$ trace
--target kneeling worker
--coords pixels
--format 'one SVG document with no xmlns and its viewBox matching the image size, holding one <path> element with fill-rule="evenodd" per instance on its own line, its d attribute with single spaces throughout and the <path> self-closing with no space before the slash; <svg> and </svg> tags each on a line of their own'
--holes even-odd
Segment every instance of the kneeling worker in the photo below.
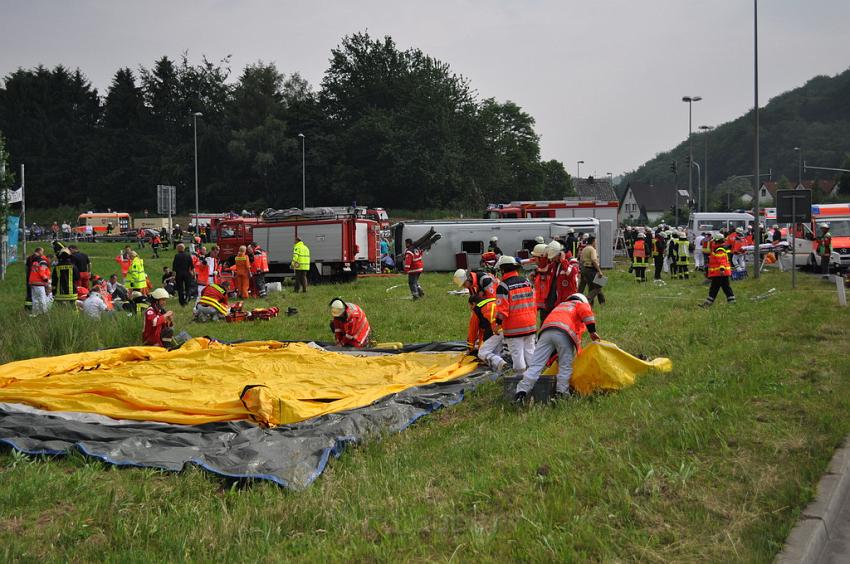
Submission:
<svg viewBox="0 0 850 564">
<path fill-rule="evenodd" d="M 582 336 L 586 328 L 593 341 L 599 341 L 600 337 L 596 332 L 595 318 L 588 300 L 583 294 L 576 293 L 554 308 L 542 325 L 533 357 L 523 379 L 517 386 L 515 401 L 522 402 L 533 388 L 540 375 L 544 370 L 551 355 L 557 352 L 559 360 L 559 369 L 556 382 L 556 397 L 569 395 L 569 386 L 574 358 L 581 350 Z"/>
<path fill-rule="evenodd" d="M 228 281 L 223 281 L 220 285 L 213 282 L 208 283 L 204 288 L 194 308 L 193 315 L 194 320 L 199 322 L 212 321 L 216 321 L 227 316 L 230 311 L 227 294 L 229 287 Z"/>
<path fill-rule="evenodd" d="M 366 315 L 360 307 L 353 303 L 346 303 L 340 298 L 335 298 L 329 304 L 333 318 L 330 324 L 330 328 L 333 333 L 337 345 L 363 348 L 369 344 L 370 326 Z"/>
<path fill-rule="evenodd" d="M 470 296 L 469 301 L 470 308 L 472 312 L 469 320 L 467 341 L 468 353 L 472 353 L 478 347 L 477 357 L 494 371 L 499 372 L 505 368 L 506 362 L 498 353 L 502 350 L 503 338 L 502 334 L 496 332 L 496 299 L 485 295 L 482 291 L 477 294 Z"/>
<path fill-rule="evenodd" d="M 157 288 L 150 295 L 152 302 L 150 306 L 145 312 L 143 335 L 143 344 L 151 346 L 158 346 L 170 348 L 173 336 L 173 312 L 165 310 L 166 301 L 170 296 L 163 288 Z"/>
</svg>

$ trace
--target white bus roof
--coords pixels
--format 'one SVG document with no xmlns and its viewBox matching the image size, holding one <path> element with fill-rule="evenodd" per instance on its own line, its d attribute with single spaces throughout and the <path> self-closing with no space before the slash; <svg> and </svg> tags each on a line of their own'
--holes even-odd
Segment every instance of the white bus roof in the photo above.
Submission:
<svg viewBox="0 0 850 564">
<path fill-rule="evenodd" d="M 702 212 L 693 214 L 693 217 L 699 220 L 746 220 L 753 221 L 755 216 L 747 213 L 729 212 Z"/>
</svg>

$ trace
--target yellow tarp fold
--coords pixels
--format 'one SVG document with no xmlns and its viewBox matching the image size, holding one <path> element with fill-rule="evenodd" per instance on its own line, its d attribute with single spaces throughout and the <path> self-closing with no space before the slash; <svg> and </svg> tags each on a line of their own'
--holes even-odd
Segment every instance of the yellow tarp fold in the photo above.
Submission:
<svg viewBox="0 0 850 564">
<path fill-rule="evenodd" d="M 18 361 L 0 366 L 0 402 L 24 403 L 46 410 L 100 413 L 114 418 L 188 424 L 253 419 L 265 425 L 287 424 L 330 413 L 366 406 L 383 397 L 412 387 L 451 380 L 468 374 L 478 367 L 474 361 L 457 353 L 409 353 L 381 356 L 360 356 L 322 351 L 302 343 L 252 342 L 229 345 L 194 338 L 174 352 L 154 347 L 132 347 Z M 247 391 L 241 401 L 240 396 L 247 386 L 258 386 Z"/>
</svg>

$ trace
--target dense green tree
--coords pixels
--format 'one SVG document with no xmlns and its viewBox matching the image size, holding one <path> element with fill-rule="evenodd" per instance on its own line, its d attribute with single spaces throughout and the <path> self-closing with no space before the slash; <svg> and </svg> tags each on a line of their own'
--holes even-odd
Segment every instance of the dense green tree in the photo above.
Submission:
<svg viewBox="0 0 850 564">
<path fill-rule="evenodd" d="M 556 160 L 549 160 L 541 163 L 544 177 L 543 186 L 543 197 L 547 199 L 560 199 L 569 196 L 575 196 L 576 194 L 572 179 L 561 162 Z"/>
</svg>

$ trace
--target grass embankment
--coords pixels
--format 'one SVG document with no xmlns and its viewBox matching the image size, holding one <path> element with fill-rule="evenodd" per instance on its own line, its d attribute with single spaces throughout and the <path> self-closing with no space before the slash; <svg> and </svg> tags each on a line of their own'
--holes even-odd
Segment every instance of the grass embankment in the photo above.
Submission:
<svg viewBox="0 0 850 564">
<path fill-rule="evenodd" d="M 787 274 L 769 273 L 760 280 L 733 284 L 741 303 L 729 307 L 722 300 L 709 312 L 695 307 L 707 292 L 700 280 L 637 286 L 624 271 L 611 275 L 608 305 L 596 308 L 600 334 L 632 352 L 673 358 L 672 374 L 646 376 L 631 390 L 559 404 L 518 409 L 503 402 L 498 384 L 485 385 L 457 406 L 428 416 L 405 432 L 345 452 L 308 491 L 291 492 L 263 483 L 240 489 L 194 468 L 180 474 L 111 468 L 76 455 L 55 460 L 31 459 L 5 451 L 0 454 L 0 553 L 2 559 L 231 560 L 451 559 L 530 560 L 770 561 L 812 493 L 835 447 L 850 430 L 847 312 L 836 308 L 831 286 L 800 276 L 801 291 L 790 292 Z M 337 293 L 364 306 L 381 340 L 420 341 L 463 338 L 467 316 L 465 299 L 445 294 L 452 286 L 447 275 L 426 275 L 423 284 L 428 295 L 422 302 L 407 301 L 404 278 L 373 278 L 345 286 L 314 287 L 308 295 L 277 294 L 267 302 L 301 309 L 299 316 L 245 325 L 191 325 L 188 310 L 179 310 L 177 328 L 220 338 L 327 338 L 327 303 Z M 74 320 L 80 338 L 57 338 L 54 333 L 73 332 L 68 320 L 30 319 L 19 315 L 20 285 L 2 284 L 3 359 L 136 342 L 140 333 L 125 320 L 100 325 Z M 89 247 L 101 274 L 113 271 L 115 246 Z M 773 287 L 781 292 L 763 302 L 748 299 Z M 54 339 L 37 347 L 25 345 L 35 335 Z M 146 259 L 154 274 L 159 263 Z"/>
</svg>

